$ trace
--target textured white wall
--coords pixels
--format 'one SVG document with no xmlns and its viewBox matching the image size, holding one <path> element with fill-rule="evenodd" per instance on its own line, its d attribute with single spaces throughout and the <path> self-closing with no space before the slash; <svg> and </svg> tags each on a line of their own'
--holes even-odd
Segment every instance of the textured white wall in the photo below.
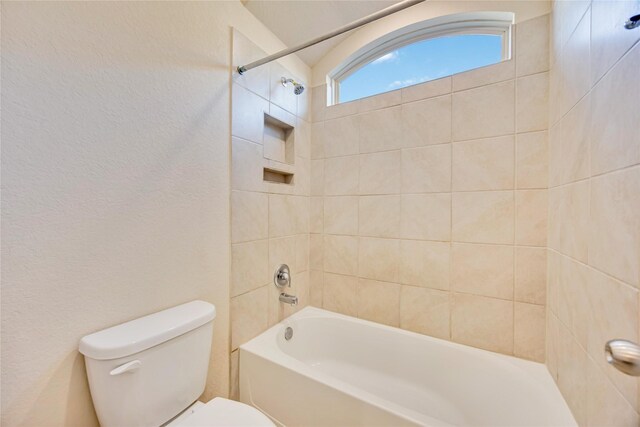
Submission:
<svg viewBox="0 0 640 427">
<path fill-rule="evenodd" d="M 213 302 L 218 308 L 211 368 L 206 397 L 228 393 L 229 309 L 229 261 L 230 25 L 238 28 L 270 52 L 283 45 L 237 2 L 132 2 L 2 3 L 2 426 L 96 425 L 81 355 L 76 352 L 79 339 L 85 334 L 196 298 Z M 293 58 L 293 67 L 308 78 L 308 70 Z"/>
</svg>

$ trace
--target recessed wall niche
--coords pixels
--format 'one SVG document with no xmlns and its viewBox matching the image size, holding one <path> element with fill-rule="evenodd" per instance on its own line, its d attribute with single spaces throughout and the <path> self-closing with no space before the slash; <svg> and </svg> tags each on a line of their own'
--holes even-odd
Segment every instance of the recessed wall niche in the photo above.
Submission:
<svg viewBox="0 0 640 427">
<path fill-rule="evenodd" d="M 293 184 L 293 179 L 294 175 L 290 166 L 294 165 L 295 161 L 295 130 L 293 126 L 265 113 L 264 117 L 263 138 L 263 156 L 268 162 L 270 166 L 263 168 L 263 179 L 266 181 L 284 184 Z"/>
</svg>

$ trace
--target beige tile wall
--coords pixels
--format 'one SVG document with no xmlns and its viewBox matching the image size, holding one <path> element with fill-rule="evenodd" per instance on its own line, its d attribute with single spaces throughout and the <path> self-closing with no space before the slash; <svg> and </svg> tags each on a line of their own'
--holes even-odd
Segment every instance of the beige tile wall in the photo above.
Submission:
<svg viewBox="0 0 640 427">
<path fill-rule="evenodd" d="M 311 180 L 310 144 L 311 130 L 308 104 L 310 99 L 309 90 L 296 97 L 291 87 L 285 88 L 280 84 L 280 76 L 294 77 L 277 62 L 269 66 L 260 67 L 243 76 L 234 75 L 232 90 L 231 243 L 231 383 L 230 397 L 238 399 L 238 347 L 290 314 L 309 303 L 309 219 Z M 295 160 L 293 165 L 282 165 L 267 159 L 263 141 L 264 113 L 266 113 L 295 128 L 294 143 Z M 287 263 L 292 271 L 292 288 L 286 291 L 299 297 L 300 304 L 293 308 L 278 302 L 278 292 L 272 282 L 274 269 L 281 263 Z M 265 54 L 239 32 L 233 31 L 233 64 L 247 63 Z M 263 169 L 267 165 L 294 172 L 294 185 L 279 184 L 263 181 Z"/>
<path fill-rule="evenodd" d="M 549 16 L 544 16 L 517 25 L 514 59 L 495 65 L 349 103 L 325 107 L 324 86 L 314 88 L 312 102 L 310 257 L 312 303 L 327 309 L 490 350 L 539 361 L 545 360 L 545 328 L 547 233 L 547 192 L 548 50 Z"/>
<path fill-rule="evenodd" d="M 547 366 L 581 426 L 639 426 L 640 382 L 615 370 L 606 364 L 603 354 L 604 343 L 611 338 L 639 339 L 640 235 L 640 111 L 635 94 L 640 93 L 640 31 L 627 31 L 622 25 L 628 17 L 640 12 L 639 1 L 555 1 L 551 22 L 549 146 L 549 238 L 547 334 Z"/>
</svg>

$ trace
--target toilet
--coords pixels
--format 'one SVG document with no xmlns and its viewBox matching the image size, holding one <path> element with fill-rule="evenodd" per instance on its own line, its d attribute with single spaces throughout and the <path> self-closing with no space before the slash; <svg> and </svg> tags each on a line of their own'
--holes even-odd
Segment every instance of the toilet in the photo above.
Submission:
<svg viewBox="0 0 640 427">
<path fill-rule="evenodd" d="M 82 337 L 78 350 L 84 355 L 92 399 L 101 427 L 157 427 L 161 426 L 182 427 L 260 427 L 275 426 L 268 417 L 249 405 L 222 398 L 215 398 L 206 403 L 196 401 L 205 388 L 212 342 L 213 322 L 216 312 L 214 306 L 204 301 L 193 301 Z"/>
</svg>

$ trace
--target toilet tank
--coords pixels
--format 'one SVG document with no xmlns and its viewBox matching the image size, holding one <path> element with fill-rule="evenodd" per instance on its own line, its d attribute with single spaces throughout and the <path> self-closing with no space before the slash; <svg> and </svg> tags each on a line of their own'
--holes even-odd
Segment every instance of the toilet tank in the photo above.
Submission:
<svg viewBox="0 0 640 427">
<path fill-rule="evenodd" d="M 196 400 L 204 392 L 210 356 L 215 306 L 203 301 L 193 301 L 94 333 L 81 339 L 79 350 L 84 355 L 92 399 L 101 427 L 152 426 L 157 427 L 174 417 Z"/>
</svg>

